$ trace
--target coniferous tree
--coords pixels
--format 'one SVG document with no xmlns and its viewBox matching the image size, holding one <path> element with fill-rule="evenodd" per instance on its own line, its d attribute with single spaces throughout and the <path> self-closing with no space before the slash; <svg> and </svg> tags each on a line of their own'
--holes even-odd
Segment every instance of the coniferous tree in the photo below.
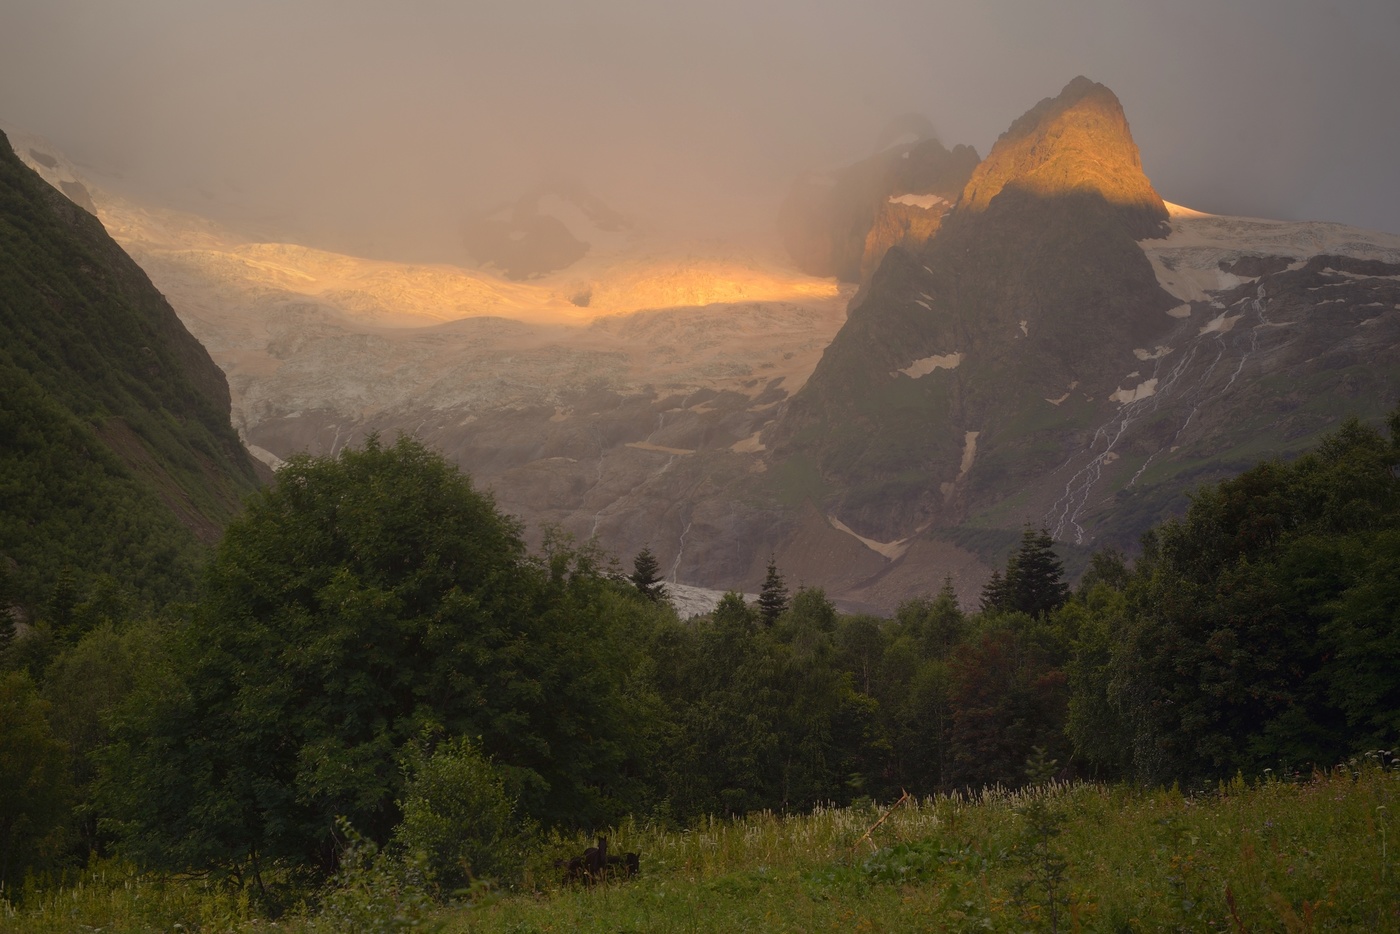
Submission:
<svg viewBox="0 0 1400 934">
<path fill-rule="evenodd" d="M 1054 542 L 1047 529 L 1037 531 L 1027 527 L 1023 532 L 1022 541 L 1017 553 L 1009 559 L 1004 579 L 1006 590 L 1006 605 L 999 608 L 1019 611 L 1033 617 L 1043 616 L 1064 604 L 1068 598 L 1069 588 L 1063 579 L 1063 564 L 1053 550 Z"/>
<path fill-rule="evenodd" d="M 628 578 L 631 582 L 644 597 L 653 602 L 659 602 L 669 597 L 660 574 L 659 563 L 648 547 L 644 547 L 634 558 L 634 573 Z"/>
<path fill-rule="evenodd" d="M 981 593 L 980 610 L 984 613 L 1000 612 L 1010 608 L 1008 584 L 1001 571 L 995 570 L 984 586 Z"/>
<path fill-rule="evenodd" d="M 951 575 L 947 575 L 926 619 L 925 640 L 929 655 L 943 659 L 964 639 L 966 632 L 966 619 L 959 605 Z"/>
<path fill-rule="evenodd" d="M 774 559 L 771 556 L 767 569 L 767 576 L 761 589 L 758 604 L 762 620 L 766 626 L 772 626 L 776 621 L 788 608 L 790 604 L 788 593 L 783 576 L 779 573 Z"/>
</svg>

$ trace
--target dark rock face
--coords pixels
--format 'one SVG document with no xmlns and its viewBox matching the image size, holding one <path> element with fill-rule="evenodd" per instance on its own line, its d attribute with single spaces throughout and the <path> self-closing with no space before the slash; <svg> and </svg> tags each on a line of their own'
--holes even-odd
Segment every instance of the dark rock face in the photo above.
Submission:
<svg viewBox="0 0 1400 934">
<path fill-rule="evenodd" d="M 1043 101 L 1014 124 L 970 179 L 957 206 L 922 251 L 890 250 L 811 377 L 763 436 L 775 460 L 815 463 L 824 510 L 865 536 L 886 542 L 916 535 L 960 539 L 973 530 L 1017 529 L 1022 523 L 1043 524 L 1064 542 L 1132 547 L 1142 530 L 1181 509 L 1192 487 L 1241 471 L 1261 459 L 1302 450 L 1350 414 L 1377 420 L 1396 403 L 1400 378 L 1400 240 L 1337 227 L 1197 216 L 1172 221 L 1145 176 L 1116 98 L 1101 86 L 1078 78 L 1057 98 Z M 1360 255 L 1311 255 L 1329 241 Z"/>
<path fill-rule="evenodd" d="M 855 282 L 867 280 L 887 250 L 895 244 L 914 249 L 931 238 L 977 164 L 978 156 L 973 148 L 960 145 L 949 150 L 934 138 L 894 147 L 827 177 L 810 177 L 797 181 L 779 210 L 779 230 L 789 253 L 804 272 Z"/>
<path fill-rule="evenodd" d="M 486 216 L 467 220 L 462 226 L 463 241 L 469 256 L 477 263 L 497 268 L 508 278 L 519 281 L 534 278 L 569 267 L 588 254 L 595 234 L 614 234 L 628 229 L 628 222 L 600 200 L 575 184 L 561 182 L 533 190 Z M 568 209 L 586 229 L 575 230 L 541 205 L 547 198 Z M 587 305 L 588 298 L 582 296 L 578 304 Z"/>
<path fill-rule="evenodd" d="M 1280 256 L 1246 256 L 1232 262 L 1221 260 L 1217 266 L 1224 272 L 1244 277 L 1256 277 L 1276 273 L 1286 269 L 1294 262 L 1290 257 Z"/>
<path fill-rule="evenodd" d="M 1044 99 L 1012 124 L 997 142 L 986 160 L 977 167 L 963 192 L 957 213 L 964 218 L 987 211 L 995 199 L 1015 196 L 1018 200 L 1083 195 L 1095 196 L 1116 209 L 1134 239 L 1165 235 L 1168 215 L 1162 200 L 1142 172 L 1141 160 L 1119 100 L 1108 88 L 1081 76 L 1070 82 L 1057 97 Z"/>
<path fill-rule="evenodd" d="M 487 219 L 463 226 L 463 234 L 468 253 L 477 263 L 495 265 L 510 279 L 521 280 L 535 277 L 570 266 L 589 252 L 589 244 L 576 238 L 564 223 L 549 215 L 536 214 L 508 219 Z"/>
<path fill-rule="evenodd" d="M 890 251 L 811 378 L 766 440 L 782 454 L 814 455 L 837 497 L 833 511 L 858 531 L 882 539 L 902 537 L 920 526 L 954 524 L 967 517 L 990 491 L 1017 485 L 1055 456 L 1043 450 L 998 451 L 1002 427 L 1027 405 L 1063 396 L 1069 386 L 1101 399 L 1116 390 L 1116 380 L 1136 367 L 1133 351 L 1159 333 L 1175 300 L 1162 290 L 1135 237 L 1167 214 L 1145 178 L 1116 100 L 1105 88 L 1076 80 L 1059 99 L 1043 102 L 1016 122 L 972 176 L 951 216 L 921 252 Z M 1118 175 L 1105 175 L 1103 165 L 1116 167 Z"/>
</svg>

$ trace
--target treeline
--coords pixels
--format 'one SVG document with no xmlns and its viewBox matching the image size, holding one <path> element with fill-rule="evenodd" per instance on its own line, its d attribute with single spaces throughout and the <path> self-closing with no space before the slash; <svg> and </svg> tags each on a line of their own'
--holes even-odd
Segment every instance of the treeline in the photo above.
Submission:
<svg viewBox="0 0 1400 934">
<path fill-rule="evenodd" d="M 641 554 L 629 576 L 591 549 L 554 536 L 540 555 L 527 554 L 518 527 L 441 458 L 408 439 L 323 459 L 295 458 L 229 529 L 204 575 L 198 600 L 151 618 L 122 616 L 119 599 L 90 608 L 61 635 L 10 637 L 0 678 L 0 786 L 21 790 L 0 800 L 0 878 L 7 882 L 99 852 L 117 852 L 155 869 L 216 871 L 263 891 L 323 879 L 335 871 L 348 838 L 426 854 L 443 885 L 486 871 L 507 878 L 542 832 L 602 827 L 628 816 L 682 826 L 706 814 L 807 810 L 814 804 L 1020 782 L 1032 751 L 1070 775 L 1189 785 L 1235 775 L 1328 767 L 1351 753 L 1394 744 L 1400 718 L 1400 410 L 1384 434 L 1353 422 L 1292 464 L 1268 463 L 1195 495 L 1185 516 L 1150 532 L 1135 563 L 1103 551 L 1071 592 L 1048 534 L 1031 528 L 968 613 L 950 586 L 902 605 L 892 619 L 840 614 L 818 588 L 788 593 L 775 566 L 756 606 L 730 593 L 709 616 L 683 622 L 660 596 L 654 559 Z"/>
</svg>

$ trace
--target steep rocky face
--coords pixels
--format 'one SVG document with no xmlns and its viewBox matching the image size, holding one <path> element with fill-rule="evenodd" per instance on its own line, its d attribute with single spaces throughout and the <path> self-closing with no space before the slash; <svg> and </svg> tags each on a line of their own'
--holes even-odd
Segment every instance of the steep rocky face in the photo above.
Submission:
<svg viewBox="0 0 1400 934">
<path fill-rule="evenodd" d="M 142 270 L 113 242 L 96 218 L 42 181 L 14 155 L 5 136 L 0 135 L 0 414 L 0 461 L 8 489 L 0 515 L 0 552 L 19 563 L 23 586 L 35 596 L 65 568 L 79 579 L 105 572 L 118 577 L 135 565 L 171 563 L 189 569 L 187 545 L 212 540 L 258 480 L 253 465 L 229 423 L 230 394 L 223 373 L 182 324 Z"/>
<path fill-rule="evenodd" d="M 1132 351 L 1160 332 L 1166 310 L 1178 303 L 1160 287 L 1132 232 L 1144 215 L 1135 201 L 1127 208 L 1104 193 L 1151 192 L 1115 99 L 1103 88 L 1076 80 L 1056 99 L 1041 103 L 1014 124 L 974 173 L 944 229 L 918 254 L 894 249 L 884 260 L 810 380 L 769 436 L 779 456 L 812 455 L 835 493 L 834 511 L 857 530 L 881 539 L 899 538 L 931 524 L 954 525 L 975 504 L 968 496 L 984 484 L 1017 486 L 1056 456 L 1047 448 L 1033 456 L 1000 450 L 1000 433 L 1030 401 L 1062 396 L 1071 388 L 1103 398 L 1117 387 L 1108 385 L 1135 362 Z M 1132 177 L 1103 176 L 1100 165 L 1108 163 Z M 1094 167 L 1081 176 L 1070 171 L 1081 164 Z"/>
<path fill-rule="evenodd" d="M 915 143 L 896 146 L 830 175 L 813 175 L 797 180 L 780 209 L 779 230 L 789 253 L 803 272 L 854 282 L 866 281 L 890 246 L 900 245 L 908 249 L 922 246 L 935 232 L 979 161 L 974 149 L 960 144 L 949 151 L 937 139 L 925 139 Z"/>
<path fill-rule="evenodd" d="M 1056 98 L 1046 98 L 1013 123 L 997 141 L 987 159 L 971 174 L 958 205 L 958 216 L 965 219 L 986 212 L 996 200 L 1002 209 L 1010 209 L 1014 202 L 1082 194 L 1115 207 L 1134 239 L 1166 235 L 1166 207 L 1143 172 L 1140 156 L 1119 100 L 1109 89 L 1080 75 L 1070 82 Z"/>
<path fill-rule="evenodd" d="M 1301 450 L 1349 414 L 1378 419 L 1395 401 L 1400 379 L 1400 307 L 1397 280 L 1400 238 L 1320 224 L 1292 224 L 1169 212 L 1144 175 L 1120 107 L 1107 88 L 1076 78 L 1059 97 L 1043 101 L 1015 123 L 975 172 L 951 216 L 922 252 L 890 251 L 807 383 L 764 436 L 772 461 L 812 464 L 814 502 L 849 529 L 876 542 L 959 541 L 987 551 L 1002 541 L 990 533 L 1040 523 L 1071 544 L 1132 546 L 1143 529 L 1180 508 L 1189 489 L 1267 458 Z M 885 573 L 895 575 L 905 558 L 892 558 Z"/>
</svg>

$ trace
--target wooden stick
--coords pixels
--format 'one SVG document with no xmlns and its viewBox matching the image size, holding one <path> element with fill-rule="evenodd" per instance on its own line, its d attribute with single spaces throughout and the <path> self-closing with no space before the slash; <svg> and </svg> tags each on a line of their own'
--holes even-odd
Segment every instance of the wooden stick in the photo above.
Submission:
<svg viewBox="0 0 1400 934">
<path fill-rule="evenodd" d="M 901 805 L 911 797 L 907 791 L 902 788 L 902 795 L 885 813 L 878 821 L 869 828 L 863 836 L 856 841 L 851 848 L 850 855 L 853 855 L 860 843 L 870 838 L 872 848 L 875 848 L 872 836 L 873 832 Z"/>
</svg>

